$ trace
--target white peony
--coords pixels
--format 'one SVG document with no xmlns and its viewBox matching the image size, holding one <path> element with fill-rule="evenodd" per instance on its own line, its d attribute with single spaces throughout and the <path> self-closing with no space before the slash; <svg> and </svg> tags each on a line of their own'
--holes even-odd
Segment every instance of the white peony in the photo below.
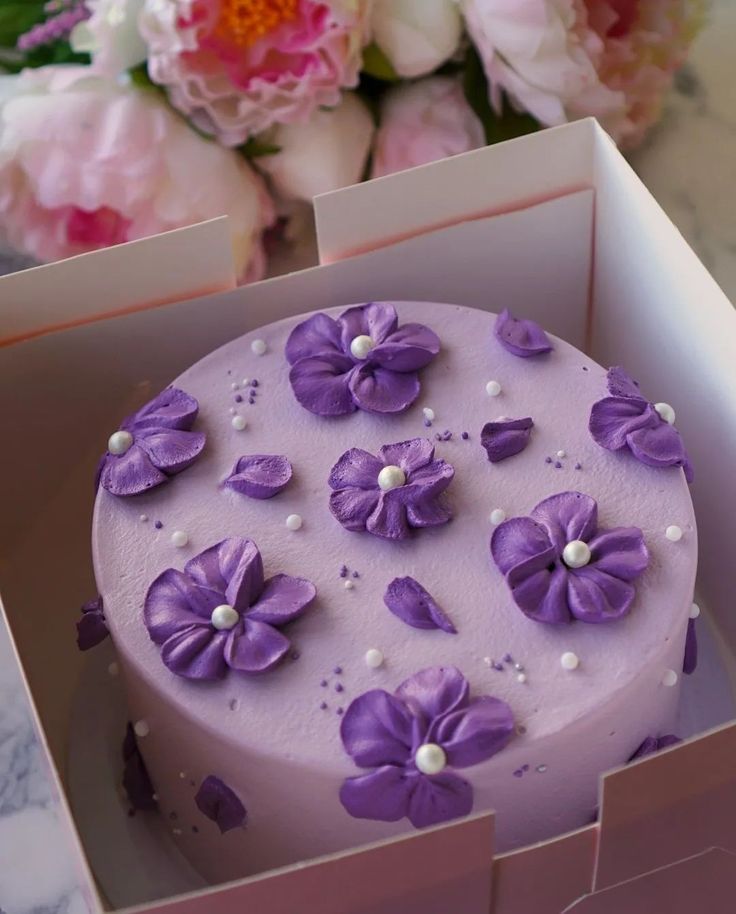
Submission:
<svg viewBox="0 0 736 914">
<path fill-rule="evenodd" d="M 462 35 L 462 19 L 455 0 L 374 0 L 371 24 L 373 39 L 389 60 L 398 75 L 405 78 L 412 78 L 430 73 L 447 61 L 457 50 Z"/>
</svg>

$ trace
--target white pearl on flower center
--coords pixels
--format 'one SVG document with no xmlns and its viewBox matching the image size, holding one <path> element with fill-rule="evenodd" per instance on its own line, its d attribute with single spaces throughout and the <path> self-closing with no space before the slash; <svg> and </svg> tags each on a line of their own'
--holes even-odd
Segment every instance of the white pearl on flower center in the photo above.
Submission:
<svg viewBox="0 0 736 914">
<path fill-rule="evenodd" d="M 580 568 L 588 564 L 591 558 L 591 552 L 589 546 L 583 540 L 573 540 L 566 545 L 562 554 L 562 558 L 565 564 L 571 568 Z"/>
<path fill-rule="evenodd" d="M 227 604 L 221 604 L 212 611 L 211 618 L 211 622 L 214 628 L 218 630 L 228 630 L 233 628 L 239 620 L 239 614 L 233 607 Z"/>
<path fill-rule="evenodd" d="M 432 743 L 428 743 L 421 745 L 417 750 L 414 759 L 417 769 L 424 774 L 431 775 L 440 773 L 445 767 L 447 763 L 445 751 L 439 745 Z"/>
<path fill-rule="evenodd" d="M 672 406 L 665 402 L 658 402 L 653 406 L 656 411 L 664 421 L 671 425 L 675 423 L 675 412 Z"/>
<path fill-rule="evenodd" d="M 399 466 L 393 465 L 387 465 L 378 473 L 377 481 L 379 488 L 383 491 L 388 491 L 404 485 L 406 481 L 406 476 L 403 470 Z"/>
<path fill-rule="evenodd" d="M 350 344 L 350 351 L 354 358 L 359 359 L 365 359 L 372 348 L 374 348 L 375 344 L 374 340 L 368 335 L 361 335 L 354 337 Z"/>
<path fill-rule="evenodd" d="M 108 441 L 108 452 L 114 455 L 122 455 L 126 453 L 134 443 L 133 435 L 128 430 L 118 430 L 111 435 Z"/>
</svg>

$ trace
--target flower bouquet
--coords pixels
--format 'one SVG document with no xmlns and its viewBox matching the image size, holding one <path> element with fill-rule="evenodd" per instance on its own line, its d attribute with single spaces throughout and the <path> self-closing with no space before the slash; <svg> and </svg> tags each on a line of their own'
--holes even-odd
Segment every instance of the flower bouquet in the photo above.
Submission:
<svg viewBox="0 0 736 914">
<path fill-rule="evenodd" d="M 703 19 L 705 0 L 0 0 L 0 111 L 0 239 L 39 261 L 49 261 L 228 214 L 238 274 L 243 282 L 264 276 L 272 244 L 299 243 L 313 196 L 372 177 L 377 177 L 583 116 L 594 115 L 624 149 L 636 145 L 659 116 L 665 94 Z"/>
</svg>

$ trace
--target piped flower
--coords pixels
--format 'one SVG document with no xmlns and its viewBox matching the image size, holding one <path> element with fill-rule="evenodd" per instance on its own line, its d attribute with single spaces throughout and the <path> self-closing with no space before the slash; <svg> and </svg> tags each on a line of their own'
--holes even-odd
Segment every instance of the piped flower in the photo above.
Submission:
<svg viewBox="0 0 736 914">
<path fill-rule="evenodd" d="M 597 401 L 593 406 L 590 414 L 589 429 L 592 437 L 601 447 L 613 451 L 628 449 L 635 458 L 646 465 L 657 468 L 677 466 L 682 467 L 687 481 L 691 483 L 694 478 L 693 469 L 680 434 L 674 426 L 675 412 L 668 403 L 651 403 L 641 393 L 638 385 L 620 366 L 608 369 L 607 384 L 610 396 Z"/>
<path fill-rule="evenodd" d="M 198 413 L 198 402 L 180 389 L 171 387 L 165 390 L 135 413 L 127 417 L 110 437 L 107 450 L 98 467 L 96 483 L 116 496 L 129 496 L 141 493 L 161 484 L 191 465 L 201 453 L 206 441 L 204 433 L 191 431 Z"/>
<path fill-rule="evenodd" d="M 410 626 L 420 629 L 440 629 L 448 633 L 456 634 L 457 630 L 451 621 L 429 593 L 413 577 L 407 576 L 400 578 L 395 578 L 389 584 L 384 595 L 384 603 L 393 614 Z"/>
<path fill-rule="evenodd" d="M 667 734 L 660 737 L 647 737 L 629 758 L 627 762 L 632 762 L 655 753 L 663 749 L 679 744 L 683 740 L 674 734 Z"/>
<path fill-rule="evenodd" d="M 454 475 L 454 468 L 444 460 L 434 458 L 434 447 L 428 439 L 417 438 L 381 447 L 379 458 L 361 449 L 353 448 L 344 453 L 332 468 L 328 482 L 333 491 L 330 497 L 330 510 L 337 520 L 349 531 L 366 531 L 377 536 L 397 540 L 406 538 L 412 529 L 441 525 L 450 520 L 451 513 L 439 497 L 449 485 Z"/>
<path fill-rule="evenodd" d="M 480 438 L 482 447 L 486 450 L 490 463 L 496 463 L 522 452 L 528 444 L 534 423 L 530 417 L 515 419 L 500 419 L 486 423 L 482 428 Z"/>
<path fill-rule="evenodd" d="M 628 612 L 635 597 L 633 581 L 643 573 L 648 564 L 648 554 L 641 529 L 634 527 L 622 527 L 606 530 L 598 528 L 597 503 L 591 496 L 572 491 L 559 493 L 540 502 L 527 517 L 518 517 L 505 521 L 496 528 L 491 539 L 491 552 L 496 565 L 504 575 L 515 603 L 532 620 L 547 623 L 564 623 L 577 619 L 584 622 L 597 623 L 619 619 Z"/>
<path fill-rule="evenodd" d="M 264 581 L 262 560 L 256 545 L 249 539 L 233 537 L 216 544 L 190 560 L 182 572 L 171 568 L 164 571 L 149 587 L 144 603 L 144 620 L 151 639 L 160 646 L 163 663 L 175 674 L 192 680 L 215 680 L 224 677 L 229 668 L 249 676 L 262 673 L 274 667 L 290 650 L 290 641 L 279 629 L 304 613 L 316 594 L 315 585 L 304 579 L 278 574 Z"/>
<path fill-rule="evenodd" d="M 246 496 L 257 499 L 267 499 L 276 495 L 287 486 L 292 476 L 292 468 L 288 459 L 281 455 L 247 455 L 238 459 L 231 474 L 224 483 L 226 487 Z"/>
<path fill-rule="evenodd" d="M 82 652 L 91 649 L 108 637 L 109 632 L 104 614 L 103 598 L 98 595 L 96 598 L 85 603 L 81 608 L 82 616 L 77 623 L 77 646 Z"/>
<path fill-rule="evenodd" d="M 201 813 L 216 824 L 222 834 L 233 829 L 244 826 L 247 819 L 247 811 L 243 804 L 233 790 L 220 779 L 210 774 L 201 784 L 195 796 L 195 802 Z"/>
<path fill-rule="evenodd" d="M 347 414 L 359 409 L 377 413 L 396 413 L 406 410 L 417 398 L 420 388 L 417 372 L 428 365 L 439 351 L 440 341 L 434 332 L 421 324 L 412 323 L 400 326 L 394 305 L 384 302 L 374 302 L 349 308 L 336 320 L 323 313 L 315 314 L 294 328 L 286 342 L 286 357 L 291 366 L 290 380 L 295 396 L 302 406 L 319 416 L 335 416 Z"/>
<path fill-rule="evenodd" d="M 549 352 L 553 348 L 549 338 L 540 325 L 531 320 L 519 319 L 512 316 L 508 309 L 504 309 L 497 317 L 494 326 L 494 335 L 505 349 L 512 354 L 521 358 L 529 358 Z"/>
<path fill-rule="evenodd" d="M 513 716 L 508 704 L 489 695 L 470 699 L 468 682 L 455 667 L 434 667 L 423 670 L 404 681 L 393 694 L 382 690 L 372 690 L 358 697 L 349 706 L 341 724 L 341 736 L 344 748 L 359 768 L 372 769 L 369 773 L 344 780 L 339 798 L 348 813 L 357 818 L 391 821 L 407 818 L 418 829 L 469 814 L 473 806 L 473 789 L 470 783 L 452 770 L 466 768 L 490 759 L 507 745 L 514 731 Z"/>
<path fill-rule="evenodd" d="M 122 746 L 122 756 L 124 766 L 122 784 L 128 800 L 133 810 L 145 811 L 157 808 L 157 804 L 152 783 L 142 756 L 138 747 L 133 727 L 129 721 L 127 725 L 125 737 Z"/>
</svg>

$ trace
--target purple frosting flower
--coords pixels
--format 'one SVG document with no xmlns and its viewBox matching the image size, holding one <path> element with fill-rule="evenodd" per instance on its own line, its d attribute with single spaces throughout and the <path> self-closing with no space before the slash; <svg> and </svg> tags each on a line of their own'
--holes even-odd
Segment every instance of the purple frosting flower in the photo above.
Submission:
<svg viewBox="0 0 736 914">
<path fill-rule="evenodd" d="M 481 432 L 481 445 L 487 452 L 489 461 L 493 463 L 499 462 L 523 451 L 529 442 L 533 421 L 530 417 L 516 419 L 500 419 L 486 423 Z"/>
<path fill-rule="evenodd" d="M 174 387 L 165 390 L 146 405 L 122 422 L 119 429 L 110 436 L 107 452 L 102 458 L 98 467 L 96 483 L 118 497 L 138 494 L 167 481 L 172 476 L 190 466 L 202 451 L 206 439 L 203 433 L 190 431 L 199 411 L 196 399 Z"/>
<path fill-rule="evenodd" d="M 506 308 L 498 316 L 494 325 L 494 334 L 504 348 L 517 357 L 526 358 L 532 357 L 549 352 L 553 347 L 547 335 L 541 327 L 535 321 L 514 318 Z"/>
<path fill-rule="evenodd" d="M 247 812 L 244 806 L 233 790 L 217 777 L 210 775 L 201 784 L 195 796 L 195 802 L 200 812 L 212 821 L 216 823 L 221 833 L 243 826 L 247 818 Z"/>
<path fill-rule="evenodd" d="M 381 690 L 372 690 L 356 698 L 347 709 L 340 729 L 343 746 L 359 768 L 374 769 L 368 773 L 345 780 L 340 791 L 340 800 L 349 814 L 357 818 L 396 821 L 407 817 L 417 829 L 468 814 L 474 805 L 472 785 L 453 771 L 486 761 L 504 748 L 512 736 L 514 724 L 511 708 L 502 700 L 487 696 L 470 699 L 468 682 L 455 667 L 434 667 L 419 672 L 402 683 L 394 694 Z"/>
<path fill-rule="evenodd" d="M 285 456 L 277 455 L 247 455 L 239 458 L 231 474 L 224 483 L 225 486 L 252 498 L 261 499 L 267 499 L 273 497 L 286 487 L 292 476 L 292 468 L 290 462 Z"/>
<path fill-rule="evenodd" d="M 126 728 L 126 732 L 122 746 L 122 755 L 124 766 L 122 783 L 128 800 L 134 810 L 151 810 L 157 807 L 153 786 L 142 756 L 138 747 L 133 727 L 129 721 Z"/>
<path fill-rule="evenodd" d="M 698 657 L 698 646 L 697 637 L 694 619 L 689 619 L 687 628 L 684 654 L 683 661 L 683 673 L 689 675 L 693 673 L 697 667 Z"/>
<path fill-rule="evenodd" d="M 563 623 L 577 619 L 585 622 L 598 623 L 620 618 L 628 612 L 636 594 L 632 581 L 643 573 L 648 563 L 648 554 L 641 529 L 633 527 L 598 530 L 597 502 L 590 496 L 577 492 L 562 492 L 545 499 L 534 508 L 530 517 L 518 517 L 505 521 L 496 528 L 491 539 L 491 553 L 498 568 L 504 574 L 515 603 L 532 620 L 548 623 Z"/>
<path fill-rule="evenodd" d="M 367 531 L 372 534 L 391 539 L 402 539 L 408 536 L 411 529 L 445 524 L 451 517 L 449 510 L 439 501 L 439 496 L 449 485 L 454 475 L 454 468 L 442 459 L 434 459 L 434 447 L 428 439 L 418 438 L 383 446 L 378 457 L 356 447 L 344 453 L 332 468 L 328 482 L 333 491 L 330 497 L 330 510 L 342 525 L 352 531 Z"/>
<path fill-rule="evenodd" d="M 108 637 L 109 633 L 104 614 L 103 600 L 101 596 L 97 596 L 96 598 L 85 603 L 81 608 L 82 616 L 77 623 L 77 645 L 80 650 L 85 651 L 91 649 Z"/>
<path fill-rule="evenodd" d="M 440 343 L 436 334 L 424 325 L 411 323 L 399 327 L 394 305 L 384 302 L 373 302 L 348 309 L 336 320 L 322 313 L 315 314 L 293 329 L 286 344 L 286 356 L 291 366 L 290 381 L 297 399 L 306 409 L 320 416 L 338 416 L 360 409 L 377 413 L 396 413 L 407 409 L 417 398 L 420 388 L 417 371 L 429 364 L 439 351 Z"/>
<path fill-rule="evenodd" d="M 645 739 L 627 761 L 632 762 L 674 745 L 679 744 L 682 740 L 674 734 L 668 734 L 660 737 L 654 737 L 650 736 Z"/>
<path fill-rule="evenodd" d="M 417 629 L 440 629 L 448 633 L 456 634 L 457 630 L 451 621 L 429 593 L 413 577 L 394 578 L 389 584 L 384 595 L 384 603 L 391 612 L 407 624 Z"/>
<path fill-rule="evenodd" d="M 607 383 L 610 396 L 597 401 L 591 409 L 589 428 L 592 437 L 601 447 L 614 451 L 628 449 L 635 458 L 646 465 L 658 468 L 675 466 L 682 467 L 687 481 L 691 483 L 694 478 L 694 472 L 680 434 L 674 426 L 675 411 L 666 403 L 653 404 L 642 395 L 636 382 L 620 367 L 614 367 L 608 370 Z"/>
<path fill-rule="evenodd" d="M 185 678 L 200 680 L 222 679 L 229 668 L 248 675 L 265 672 L 277 664 L 290 650 L 290 640 L 277 629 L 302 615 L 316 594 L 314 585 L 306 580 L 279 573 L 264 582 L 262 559 L 256 545 L 249 539 L 234 537 L 225 540 L 197 555 L 187 563 L 183 572 L 168 568 L 150 586 L 144 603 L 144 619 L 151 639 L 161 646 L 162 661 L 171 671 Z"/>
</svg>

